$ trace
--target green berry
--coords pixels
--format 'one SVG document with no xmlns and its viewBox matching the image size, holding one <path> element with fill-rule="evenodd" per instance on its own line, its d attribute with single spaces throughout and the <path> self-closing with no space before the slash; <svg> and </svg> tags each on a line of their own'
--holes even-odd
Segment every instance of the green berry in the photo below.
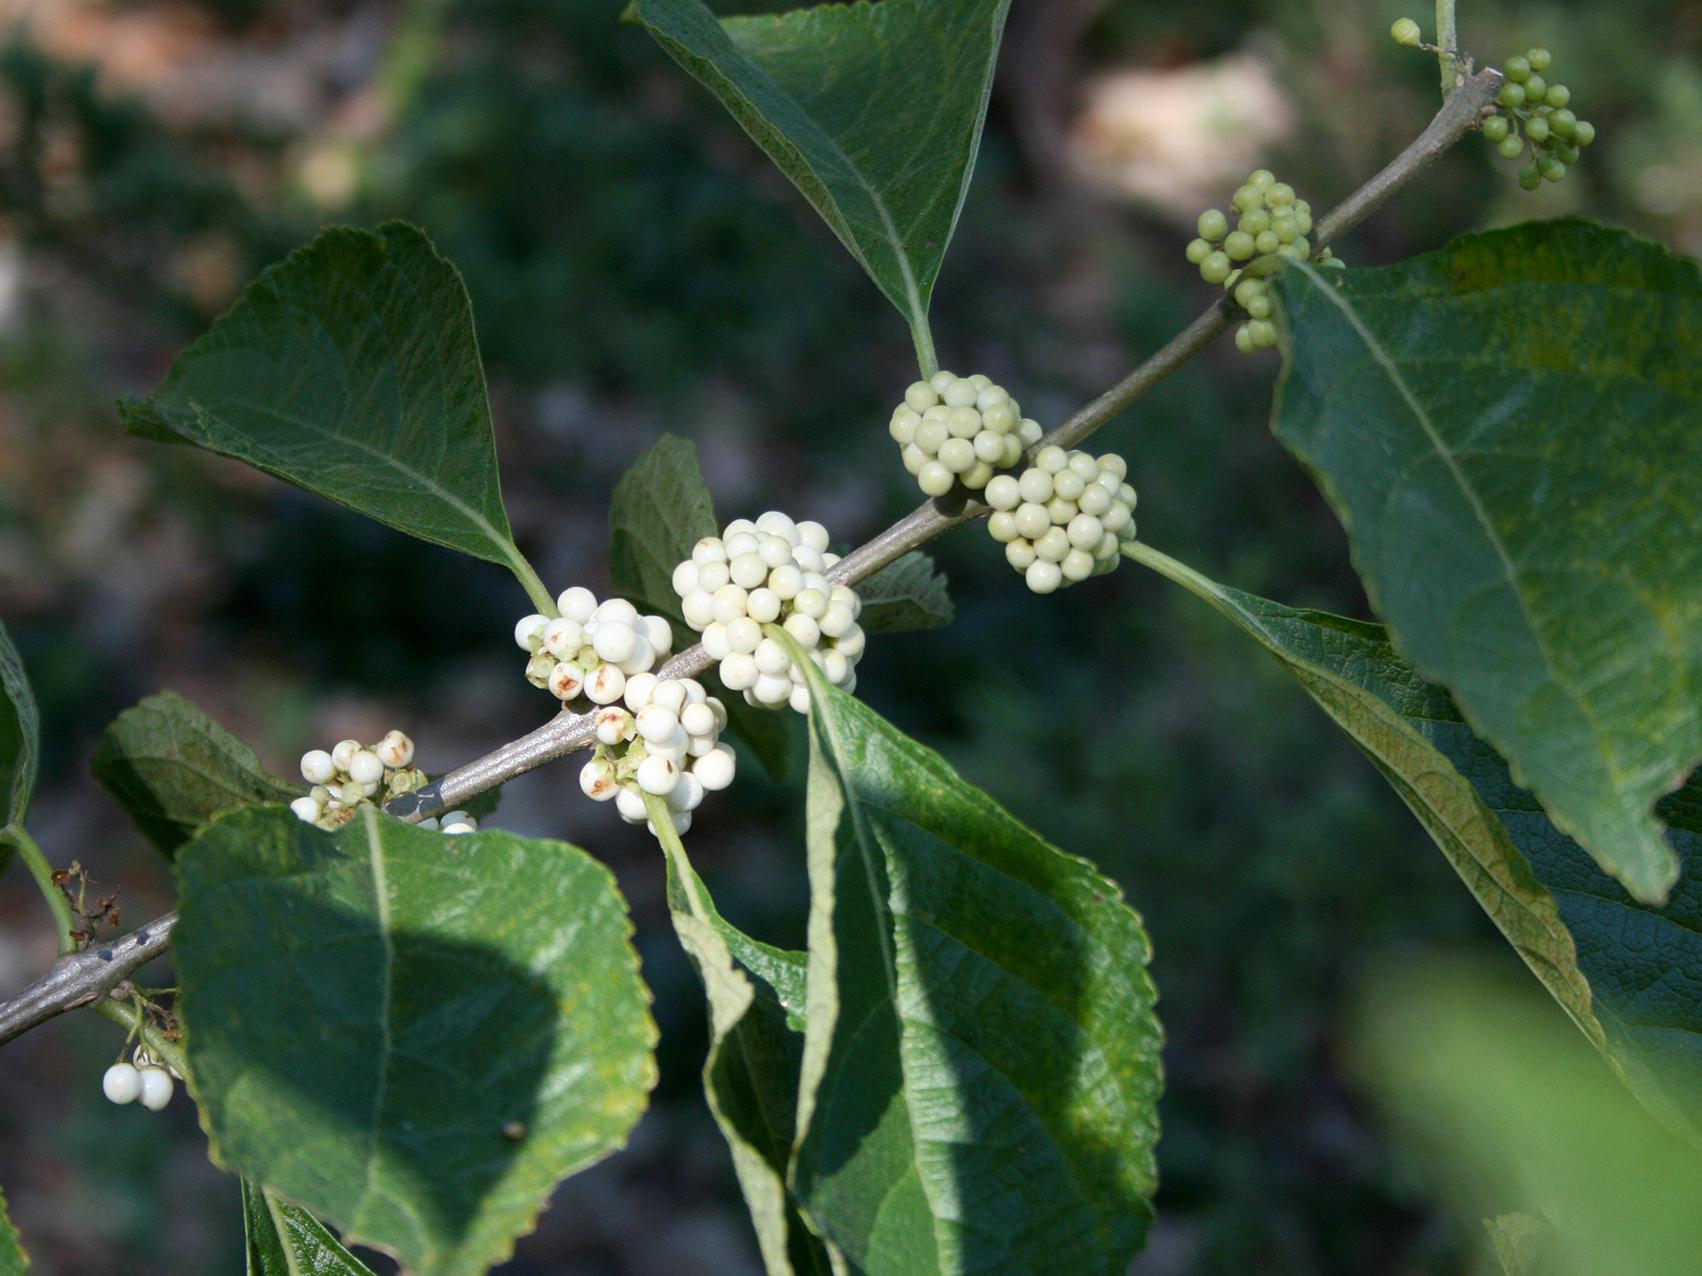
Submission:
<svg viewBox="0 0 1702 1276">
<path fill-rule="evenodd" d="M 1538 166 L 1534 163 L 1527 165 L 1520 171 L 1518 179 L 1520 186 L 1527 191 L 1534 190 L 1541 184 L 1541 176 Z"/>
<path fill-rule="evenodd" d="M 1575 164 L 1581 157 L 1580 147 L 1561 143 L 1554 147 L 1554 155 L 1567 165 Z"/>
<path fill-rule="evenodd" d="M 1526 121 L 1524 130 L 1526 135 L 1532 143 L 1541 144 L 1549 138 L 1550 132 L 1550 124 L 1546 117 L 1539 115 Z"/>
<path fill-rule="evenodd" d="M 1393 23 L 1390 32 L 1395 42 L 1403 47 L 1417 47 L 1421 44 L 1422 34 L 1419 24 L 1410 17 L 1402 17 Z"/>
<path fill-rule="evenodd" d="M 1546 80 L 1541 76 L 1533 73 L 1523 85 L 1525 91 L 1527 104 L 1533 106 L 1539 105 L 1543 102 L 1548 86 Z"/>
<path fill-rule="evenodd" d="M 1509 81 L 1522 83 L 1529 78 L 1532 70 L 1529 59 L 1521 55 L 1513 55 L 1506 60 L 1502 69 L 1505 76 Z"/>
<path fill-rule="evenodd" d="M 1239 230 L 1229 234 L 1224 241 L 1224 251 L 1232 261 L 1247 261 L 1255 255 L 1255 236 Z"/>
<path fill-rule="evenodd" d="M 1237 190 L 1233 198 L 1234 207 L 1239 211 L 1245 213 L 1263 207 L 1265 203 L 1265 192 L 1260 188 L 1249 185 L 1245 185 Z"/>
<path fill-rule="evenodd" d="M 1238 228 L 1256 236 L 1269 228 L 1270 224 L 1270 213 L 1261 207 L 1243 215 L 1239 219 Z"/>
<path fill-rule="evenodd" d="M 1542 71 L 1547 70 L 1551 63 L 1551 55 L 1548 50 L 1540 48 L 1533 48 L 1527 52 L 1527 59 L 1533 70 Z"/>
<path fill-rule="evenodd" d="M 1277 343 L 1277 331 L 1274 323 L 1268 320 L 1251 320 L 1247 326 L 1251 334 L 1251 339 L 1256 348 L 1267 348 L 1273 346 Z"/>
<path fill-rule="evenodd" d="M 1230 260 L 1222 251 L 1213 251 L 1200 265 L 1200 274 L 1207 283 L 1221 284 L 1226 281 L 1232 268 Z"/>
<path fill-rule="evenodd" d="M 1574 134 L 1577 121 L 1575 114 L 1566 108 L 1560 108 L 1551 112 L 1548 117 L 1549 122 L 1552 132 L 1563 138 L 1571 138 Z"/>
<path fill-rule="evenodd" d="M 1510 127 L 1509 118 L 1503 115 L 1496 114 L 1483 121 L 1481 130 L 1485 138 L 1492 143 L 1499 143 L 1509 135 Z"/>
<path fill-rule="evenodd" d="M 1578 148 L 1588 147 L 1595 139 L 1596 133 L 1595 126 L 1586 120 L 1575 120 L 1573 127 L 1573 142 Z"/>
<path fill-rule="evenodd" d="M 1297 238 L 1290 246 L 1297 252 L 1297 259 L 1305 259 L 1311 256 L 1311 246 L 1309 241 L 1304 235 Z"/>
<path fill-rule="evenodd" d="M 1552 107 L 1564 107 L 1569 103 L 1571 94 L 1569 88 L 1563 84 L 1553 84 L 1548 87 L 1543 99 Z"/>
<path fill-rule="evenodd" d="M 1237 328 L 1234 339 L 1237 349 L 1243 353 L 1248 354 L 1254 353 L 1257 348 L 1253 343 L 1250 325 L 1244 324 Z"/>
<path fill-rule="evenodd" d="M 1518 159 L 1524 153 L 1525 147 L 1523 140 L 1516 136 L 1508 136 L 1498 144 L 1497 149 L 1500 155 L 1505 159 L 1512 160 Z"/>
<path fill-rule="evenodd" d="M 1284 212 L 1273 217 L 1272 229 L 1276 235 L 1280 243 L 1285 244 L 1291 243 L 1300 236 L 1301 232 L 1298 218 L 1289 213 Z"/>
<path fill-rule="evenodd" d="M 1245 279 L 1238 284 L 1234 291 L 1234 301 L 1245 309 L 1253 299 L 1261 295 L 1265 286 L 1261 281 L 1250 279 Z"/>
<path fill-rule="evenodd" d="M 1264 230 L 1257 235 L 1255 241 L 1255 251 L 1262 256 L 1272 254 L 1278 250 L 1282 242 L 1275 230 Z"/>
<path fill-rule="evenodd" d="M 1271 186 L 1275 183 L 1275 176 L 1269 169 L 1257 169 L 1248 176 L 1246 185 L 1262 190 Z"/>
<path fill-rule="evenodd" d="M 1197 231 L 1200 238 L 1214 243 L 1224 238 L 1228 231 L 1228 222 L 1224 213 L 1216 209 L 1210 209 L 1200 214 L 1197 224 Z"/>
<path fill-rule="evenodd" d="M 1188 244 L 1184 254 L 1191 264 L 1199 265 L 1213 250 L 1212 244 L 1203 238 L 1196 238 Z"/>
<path fill-rule="evenodd" d="M 1262 293 L 1245 302 L 1245 308 L 1250 316 L 1255 319 L 1264 319 L 1269 317 L 1273 308 L 1269 297 Z M 1326 265 L 1332 263 L 1326 261 Z"/>
<path fill-rule="evenodd" d="M 1295 200 L 1295 192 L 1290 184 L 1282 183 L 1275 183 L 1266 192 L 1266 202 L 1274 208 L 1293 204 Z"/>
<path fill-rule="evenodd" d="M 1509 82 L 1503 85 L 1497 98 L 1501 104 L 1509 108 L 1518 108 L 1524 104 L 1526 96 L 1526 91 L 1523 85 L 1517 83 Z"/>
<path fill-rule="evenodd" d="M 1557 183 L 1564 178 L 1566 171 L 1566 164 L 1556 156 L 1546 155 L 1539 158 L 1538 165 L 1540 175 L 1544 180 Z"/>
</svg>

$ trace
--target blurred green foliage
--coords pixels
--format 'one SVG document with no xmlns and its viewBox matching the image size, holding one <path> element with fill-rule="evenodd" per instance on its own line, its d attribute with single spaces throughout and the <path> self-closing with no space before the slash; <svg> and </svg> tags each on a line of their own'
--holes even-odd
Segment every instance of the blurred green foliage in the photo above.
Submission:
<svg viewBox="0 0 1702 1276">
<path fill-rule="evenodd" d="M 238 109 L 213 121 L 169 119 L 13 31 L 0 54 L 0 230 L 26 267 L 0 314 L 0 601 L 43 700 L 46 809 L 70 840 L 47 847 L 128 885 L 136 912 L 166 897 L 162 870 L 87 785 L 86 760 L 105 720 L 162 684 L 208 692 L 276 767 L 322 738 L 338 711 L 406 724 L 447 766 L 544 718 L 506 644 L 523 599 L 503 572 L 429 548 L 230 466 L 119 440 L 111 396 L 145 389 L 250 275 L 330 221 L 414 220 L 467 276 L 490 382 L 516 535 L 552 585 L 603 583 L 608 489 L 663 429 L 694 439 L 725 517 L 783 504 L 859 541 L 915 502 L 883 426 L 912 358 L 904 327 L 806 206 L 732 124 L 605 0 L 415 0 L 368 34 L 342 84 L 304 71 L 320 105 L 294 132 Z M 1344 1004 L 1362 969 L 1420 946 L 1483 946 L 1507 969 L 1514 963 L 1396 797 L 1275 668 L 1204 607 L 1133 567 L 1037 603 L 977 529 L 936 543 L 959 613 L 947 630 L 879 638 L 862 668 L 862 695 L 1062 846 L 1104 865 L 1148 920 L 1168 1041 L 1158 1225 L 1140 1274 L 1463 1272 L 1472 1230 L 1448 1226 L 1388 1150 L 1344 1064 Z M 1047 421 L 1096 394 L 1211 299 L 1181 258 L 1182 225 L 1165 212 L 1100 202 L 1031 154 L 1013 123 L 1025 99 L 1006 70 L 932 323 L 946 366 L 991 373 Z M 1348 261 L 1387 260 L 1480 224 L 1583 208 L 1694 249 L 1702 234 L 1702 76 L 1694 5 L 1580 3 L 1466 11 L 1467 42 L 1491 56 L 1544 39 L 1604 135 L 1565 189 L 1524 199 L 1484 146 L 1467 143 L 1355 238 Z M 663 1030 L 663 1083 L 633 1151 L 567 1186 L 512 1272 L 749 1271 L 754 1249 L 696 1081 L 705 1041 L 699 988 L 668 934 L 655 846 L 584 809 L 570 774 L 555 769 L 509 787 L 500 821 L 581 841 L 623 875 Z M 59 1200 L 98 1207 L 99 1227 L 49 1229 L 47 1271 L 229 1272 L 237 1187 L 202 1167 L 202 1142 L 183 1104 L 165 1125 L 100 1103 L 95 1077 L 118 1043 L 93 1022 L 31 1035 L 0 1070 L 0 1157 L 19 1224 L 39 1231 Z M 1214 348 L 1101 436 L 1129 458 L 1143 536 L 1224 581 L 1294 604 L 1367 614 L 1338 527 L 1264 426 L 1276 364 Z M 1306 123 L 1270 161 L 1322 208 L 1387 159 L 1434 109 L 1434 63 L 1389 45 L 1390 3 L 1352 10 L 1268 0 L 1182 8 L 1106 3 L 1062 69 L 1068 83 L 1112 65 L 1180 66 L 1242 46 L 1270 59 Z M 766 784 L 756 769 L 693 829 L 693 856 L 731 920 L 777 943 L 801 941 L 804 897 L 798 792 Z M 207 2 L 219 38 L 277 59 L 321 26 L 357 43 L 348 6 Z M 0 882 L 0 919 L 19 930 L 40 920 L 15 876 Z M 51 1117 L 24 1112 L 36 1083 L 52 1088 Z"/>
</svg>

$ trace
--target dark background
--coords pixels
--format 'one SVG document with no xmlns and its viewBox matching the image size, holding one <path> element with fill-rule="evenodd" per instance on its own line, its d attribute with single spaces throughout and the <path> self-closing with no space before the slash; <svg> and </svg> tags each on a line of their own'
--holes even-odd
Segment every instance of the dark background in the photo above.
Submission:
<svg viewBox="0 0 1702 1276">
<path fill-rule="evenodd" d="M 624 467 L 665 429 L 696 440 L 723 519 L 779 505 L 857 542 L 917 501 L 883 427 L 913 368 L 905 327 L 799 197 L 716 106 L 605 0 L 424 0 L 411 4 L 262 0 L 0 0 L 0 611 L 22 649 L 42 705 L 46 759 L 31 826 L 55 862 L 82 861 L 136 923 L 170 905 L 170 873 L 86 774 L 104 722 L 148 691 L 175 686 L 252 742 L 281 775 L 304 748 L 404 727 L 431 769 L 452 767 L 544 720 L 555 703 L 523 683 L 508 632 L 527 600 L 502 570 L 421 544 L 227 462 L 124 439 L 110 401 L 148 388 L 254 273 L 329 222 L 417 221 L 467 276 L 486 361 L 516 535 L 552 587 L 606 585 L 606 494 Z M 1441 949 L 1515 960 L 1396 797 L 1278 669 L 1200 604 L 1135 566 L 1036 601 L 977 529 L 935 543 L 959 610 L 948 630 L 876 639 L 860 671 L 862 695 L 1059 844 L 1106 866 L 1148 921 L 1168 1038 L 1160 1219 L 1136 1273 L 1466 1273 L 1472 1239 L 1445 1226 L 1381 1131 L 1346 1060 L 1347 1011 L 1366 968 Z M 1264 163 L 1324 210 L 1400 149 L 1437 105 L 1435 62 L 1387 39 L 1396 5 L 1295 0 L 1203 5 L 1016 0 L 979 170 L 936 296 L 933 327 L 946 366 L 992 374 L 1048 425 L 1108 385 L 1212 298 L 1180 254 L 1195 215 Z M 1702 6 L 1680 3 L 1500 4 L 1462 5 L 1463 43 L 1491 62 L 1540 39 L 1602 139 L 1563 185 L 1524 196 L 1485 143 L 1471 138 L 1339 251 L 1353 265 L 1380 263 L 1507 220 L 1584 210 L 1696 253 L 1702 240 Z M 105 1020 L 73 1015 L 8 1046 L 0 1062 L 0 1178 L 39 1270 L 50 1274 L 229 1274 L 241 1268 L 237 1184 L 211 1167 L 187 1100 L 160 1116 L 102 1101 L 98 1077 L 122 1038 Z M 662 1032 L 662 1082 L 629 1150 L 568 1183 L 506 1273 L 752 1273 L 755 1247 L 696 1081 L 705 1042 L 700 993 L 667 928 L 656 847 L 580 796 L 571 764 L 510 785 L 497 824 L 577 840 L 614 865 L 631 900 Z M 1339 527 L 1264 425 L 1277 357 L 1242 357 L 1224 340 L 1099 436 L 1129 459 L 1143 538 L 1226 581 L 1288 602 L 1368 615 Z M 729 916 L 777 943 L 801 941 L 804 901 L 799 794 L 748 765 L 734 796 L 710 801 L 692 831 L 693 854 Z M 52 960 L 46 914 L 20 866 L 0 881 L 0 991 L 19 988 Z"/>
</svg>

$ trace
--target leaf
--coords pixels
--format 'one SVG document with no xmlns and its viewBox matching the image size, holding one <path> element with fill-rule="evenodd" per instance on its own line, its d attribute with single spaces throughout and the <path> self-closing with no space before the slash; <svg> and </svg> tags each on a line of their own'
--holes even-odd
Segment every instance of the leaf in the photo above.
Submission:
<svg viewBox="0 0 1702 1276">
<path fill-rule="evenodd" d="M 706 1098 L 731 1152 L 735 1170 L 754 1225 L 768 1276 L 826 1276 L 832 1266 L 822 1243 L 809 1233 L 787 1193 L 785 1177 L 793 1140 L 802 1039 L 788 1028 L 788 1013 L 769 985 L 756 985 L 733 958 L 734 945 L 771 969 L 793 965 L 790 955 L 742 935 L 722 918 L 690 863 L 665 804 L 658 798 L 646 799 L 666 857 L 669 907 L 676 933 L 703 981 L 710 1014 L 711 1043 L 703 1074 Z"/>
<path fill-rule="evenodd" d="M 181 919 L 173 940 L 194 1096 L 216 1161 L 334 1224 L 350 1241 L 382 1248 L 423 1276 L 476 1274 L 511 1255 L 514 1239 L 530 1229 L 556 1183 L 622 1146 L 654 1082 L 653 1031 L 623 903 L 607 870 L 575 847 L 496 831 L 450 838 L 400 823 L 373 810 L 331 835 L 278 808 L 248 808 L 217 818 L 178 854 Z"/>
<path fill-rule="evenodd" d="M 1539 1220 L 1528 1214 L 1515 1212 L 1484 1219 L 1483 1223 L 1496 1258 L 1506 1276 L 1542 1276 L 1536 1261 L 1550 1230 Z"/>
<path fill-rule="evenodd" d="M 938 572 L 931 557 L 919 551 L 911 551 L 867 578 L 856 587 L 863 604 L 859 619 L 865 632 L 902 632 L 940 627 L 950 623 L 954 614 L 945 576 Z"/>
<path fill-rule="evenodd" d="M 17 1232 L 10 1219 L 5 1196 L 0 1192 L 0 1276 L 22 1276 L 30 1267 L 28 1259 L 21 1246 Z M 0 644 L 5 644 L 4 631 L 0 629 Z"/>
<path fill-rule="evenodd" d="M 672 584 L 674 568 L 690 557 L 696 542 L 719 532 L 712 499 L 700 469 L 694 444 L 665 433 L 653 447 L 640 455 L 615 485 L 610 506 L 610 566 L 616 592 L 629 600 L 643 600 L 648 607 L 668 603 L 671 617 L 678 615 L 678 600 Z"/>
<path fill-rule="evenodd" d="M 642 454 L 615 485 L 610 508 L 610 574 L 617 594 L 647 612 L 664 615 L 682 643 L 692 632 L 680 613 L 680 601 L 672 586 L 672 573 L 679 563 L 689 558 L 697 541 L 719 532 L 712 499 L 699 467 L 695 444 L 665 433 L 655 446 Z M 773 780 L 783 781 L 789 769 L 795 731 L 787 715 L 747 704 L 742 695 L 729 694 L 716 679 L 711 688 L 727 709 L 731 731 L 751 749 Z"/>
<path fill-rule="evenodd" d="M 372 1276 L 371 1270 L 349 1253 L 329 1230 L 310 1214 L 279 1199 L 275 1194 L 243 1180 L 241 1184 L 245 1227 L 248 1276 Z"/>
<path fill-rule="evenodd" d="M 1443 250 L 1382 269 L 1349 272 L 1338 288 L 1310 269 L 1288 271 L 1282 283 L 1289 353 L 1273 423 L 1278 436 L 1312 469 L 1350 532 L 1357 567 L 1402 652 L 1422 675 L 1447 686 L 1476 731 L 1501 751 L 1560 826 L 1640 899 L 1658 903 L 1675 880 L 1678 862 L 1651 809 L 1702 757 L 1702 465 L 1696 462 L 1702 363 L 1684 354 L 1702 347 L 1702 271 L 1657 245 L 1585 222 L 1564 221 L 1467 236 Z"/>
<path fill-rule="evenodd" d="M 1300 611 L 1217 584 L 1138 541 L 1124 551 L 1200 595 L 1272 653 L 1376 765 L 1425 827 L 1493 921 L 1550 993 L 1653 1111 L 1702 1147 L 1702 975 L 1702 780 L 1695 778 L 1662 804 L 1685 867 L 1679 885 L 1664 909 L 1640 904 L 1597 868 L 1585 851 L 1556 828 L 1533 797 L 1514 783 L 1503 759 L 1472 733 L 1444 689 L 1425 682 L 1395 651 L 1381 627 L 1312 611 Z"/>
<path fill-rule="evenodd" d="M 7 866 L 14 848 L 4 834 L 11 829 L 21 829 L 34 788 L 39 762 L 39 721 L 37 707 L 19 655 L 4 625 L 0 623 L 0 872 Z"/>
<path fill-rule="evenodd" d="M 718 20 L 700 0 L 635 0 L 629 11 L 682 67 L 706 86 L 800 190 L 924 342 L 929 301 L 973 171 L 1009 0 L 884 0 L 879 4 L 826 4 L 785 13 Z"/>
<path fill-rule="evenodd" d="M 92 759 L 90 770 L 155 846 L 168 857 L 215 815 L 243 805 L 287 802 L 305 792 L 303 785 L 292 785 L 268 774 L 251 748 L 178 693 L 166 691 L 148 697 L 121 713 L 106 729 Z"/>
<path fill-rule="evenodd" d="M 1117 887 L 1086 862 L 1054 849 L 954 773 L 938 755 L 909 740 L 856 700 L 834 688 L 794 649 L 811 682 L 808 848 L 811 900 L 807 1014 L 793 1188 L 815 1230 L 842 1251 L 848 1271 L 883 1275 L 974 1272 L 1123 1273 L 1151 1218 L 1161 1045 L 1145 930 Z"/>
<path fill-rule="evenodd" d="M 390 221 L 374 232 L 332 227 L 261 275 L 207 334 L 181 354 L 153 397 L 126 397 L 119 406 L 127 432 L 147 438 L 194 445 L 234 458 L 419 538 L 510 567 L 537 599 L 536 578 L 514 544 L 500 489 L 494 437 L 469 302 L 460 275 L 414 226 Z"/>
</svg>

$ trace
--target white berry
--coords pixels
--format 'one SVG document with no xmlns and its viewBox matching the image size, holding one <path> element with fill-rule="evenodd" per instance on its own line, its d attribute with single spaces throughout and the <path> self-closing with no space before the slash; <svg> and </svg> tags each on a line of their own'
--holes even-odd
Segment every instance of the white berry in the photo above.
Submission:
<svg viewBox="0 0 1702 1276">
<path fill-rule="evenodd" d="M 150 1066 L 141 1068 L 139 1078 L 139 1099 L 143 1107 L 151 1111 L 161 1111 L 169 1104 L 174 1092 L 173 1078 L 162 1068 Z"/>
<path fill-rule="evenodd" d="M 102 1088 L 106 1098 L 116 1104 L 127 1104 L 135 1101 L 142 1094 L 142 1079 L 138 1069 L 129 1063 L 120 1062 L 113 1065 L 107 1069 L 102 1078 Z"/>
<path fill-rule="evenodd" d="M 310 784 L 326 784 L 335 776 L 337 768 L 329 752 L 322 750 L 311 750 L 303 755 L 300 762 L 301 775 Z"/>
</svg>

